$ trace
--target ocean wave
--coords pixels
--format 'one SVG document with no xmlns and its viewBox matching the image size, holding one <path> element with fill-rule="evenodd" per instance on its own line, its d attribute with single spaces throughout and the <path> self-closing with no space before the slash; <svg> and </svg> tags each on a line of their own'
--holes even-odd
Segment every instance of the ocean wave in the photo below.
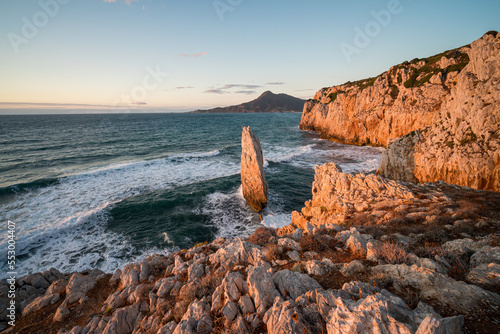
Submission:
<svg viewBox="0 0 500 334">
<path fill-rule="evenodd" d="M 21 254 L 29 255 L 19 263 L 19 272 L 25 273 L 47 269 L 52 266 L 71 271 L 94 266 L 101 269 L 115 268 L 121 258 L 137 256 L 134 248 L 127 249 L 130 245 L 125 236 L 107 231 L 105 227 L 107 220 L 106 213 L 110 206 L 127 198 L 151 192 L 237 174 L 239 173 L 239 165 L 233 162 L 212 158 L 181 158 L 180 160 L 170 159 L 162 159 L 118 166 L 110 166 L 104 169 L 63 177 L 42 188 L 33 186 L 29 191 L 18 194 L 6 203 L 0 205 L 0 221 L 14 221 L 17 225 L 18 248 Z M 0 250 L 6 250 L 4 237 L 0 242 Z M 6 224 L 1 224 L 0 233 L 5 233 Z M 217 156 L 214 151 L 210 156 Z"/>
<path fill-rule="evenodd" d="M 1 188 L 0 189 L 0 197 L 4 195 L 8 195 L 15 194 L 22 192 L 28 192 L 32 190 L 51 186 L 59 182 L 59 178 L 43 178 L 45 179 L 40 179 L 29 182 L 16 184 Z"/>
<path fill-rule="evenodd" d="M 204 204 L 201 210 L 202 214 L 209 216 L 209 223 L 217 228 L 216 237 L 232 238 L 240 236 L 249 236 L 260 224 L 259 215 L 253 211 L 247 204 L 242 194 L 241 186 L 235 191 L 228 194 L 220 192 L 216 192 L 206 196 L 204 200 Z"/>
<path fill-rule="evenodd" d="M 314 153 L 314 143 L 306 146 L 293 147 L 289 147 L 265 145 L 263 150 L 264 160 L 268 162 L 279 163 L 292 161 L 295 158 L 300 156 L 309 154 Z"/>
</svg>

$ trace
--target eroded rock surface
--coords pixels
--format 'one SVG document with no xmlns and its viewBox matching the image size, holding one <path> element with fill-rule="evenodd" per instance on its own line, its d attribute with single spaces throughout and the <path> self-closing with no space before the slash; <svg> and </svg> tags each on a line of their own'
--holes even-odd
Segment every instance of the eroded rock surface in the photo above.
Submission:
<svg viewBox="0 0 500 334">
<path fill-rule="evenodd" d="M 449 87 L 450 92 L 446 97 L 434 121 L 390 144 L 388 150 L 384 152 L 378 173 L 392 179 L 416 182 L 433 182 L 442 180 L 448 183 L 480 189 L 500 191 L 500 34 L 487 34 L 473 43 L 467 51 L 470 61 L 454 80 L 455 84 Z"/>
<path fill-rule="evenodd" d="M 265 177 L 263 164 L 264 162 L 261 145 L 257 137 L 251 132 L 250 127 L 244 127 L 242 133 L 241 175 L 242 189 L 244 198 L 253 209 L 258 212 L 267 206 L 268 189 L 268 185 Z"/>
</svg>

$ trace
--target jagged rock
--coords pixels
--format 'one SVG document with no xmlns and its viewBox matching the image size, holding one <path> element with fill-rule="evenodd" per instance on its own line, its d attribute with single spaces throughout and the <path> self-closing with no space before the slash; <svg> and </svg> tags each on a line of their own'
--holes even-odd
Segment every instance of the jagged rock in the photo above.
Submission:
<svg viewBox="0 0 500 334">
<path fill-rule="evenodd" d="M 57 308 L 57 309 L 53 319 L 56 322 L 62 322 L 67 318 L 69 317 L 70 313 L 70 312 L 66 307 L 62 306 L 61 306 Z"/>
<path fill-rule="evenodd" d="M 53 293 L 55 294 L 49 294 L 38 297 L 25 307 L 22 311 L 23 316 L 27 316 L 29 314 L 33 312 L 41 309 L 46 306 L 50 304 L 53 304 L 60 300 L 59 294 L 57 293 Z"/>
<path fill-rule="evenodd" d="M 475 246 L 474 246 L 476 242 L 473 240 L 469 238 L 464 238 L 466 239 L 458 239 L 450 241 L 447 242 L 442 245 L 442 248 L 448 251 L 456 254 L 460 256 L 471 256 L 474 251 Z"/>
<path fill-rule="evenodd" d="M 237 272 L 233 272 L 229 271 L 226 275 L 222 283 L 224 290 L 224 294 L 226 298 L 232 301 L 238 301 L 240 298 L 240 296 L 245 294 L 248 292 L 243 275 Z"/>
<path fill-rule="evenodd" d="M 310 260 L 304 263 L 307 274 L 311 275 L 315 275 L 319 276 L 324 275 L 330 272 L 333 268 L 333 267 L 330 262 L 322 260 L 323 261 L 312 260 Z"/>
<path fill-rule="evenodd" d="M 298 262 L 301 260 L 300 257 L 300 256 L 299 252 L 295 251 L 289 251 L 288 250 L 287 255 L 290 259 L 291 261 Z"/>
<path fill-rule="evenodd" d="M 426 268 L 440 273 L 446 275 L 447 271 L 447 270 L 433 260 L 426 258 L 417 258 L 415 264 L 420 267 Z"/>
<path fill-rule="evenodd" d="M 210 255 L 209 258 L 210 263 L 214 264 L 215 263 L 220 264 L 224 268 L 232 268 L 236 264 L 240 263 L 241 264 L 266 265 L 260 247 L 251 243 L 244 241 L 239 238 L 235 238 L 227 245 L 218 249 L 216 253 Z"/>
<path fill-rule="evenodd" d="M 255 211 L 259 212 L 267 206 L 268 189 L 268 185 L 265 177 L 263 164 L 264 162 L 260 143 L 257 137 L 251 132 L 250 127 L 243 127 L 242 136 L 241 174 L 242 191 L 244 197 L 248 203 Z"/>
<path fill-rule="evenodd" d="M 479 286 L 486 288 L 500 288 L 500 264 L 492 263 L 488 264 L 484 263 L 479 265 L 471 270 L 467 276 L 467 280 L 472 283 Z"/>
<path fill-rule="evenodd" d="M 358 274 L 361 273 L 365 272 L 366 270 L 365 266 L 359 261 L 358 260 L 354 260 L 349 263 L 344 265 L 340 270 L 340 271 L 344 276 L 349 277 L 353 277 Z"/>
<path fill-rule="evenodd" d="M 115 284 L 121 281 L 120 280 L 120 279 L 122 272 L 120 269 L 116 269 L 116 270 L 110 279 L 110 284 Z"/>
<path fill-rule="evenodd" d="M 94 271 L 89 275 L 84 275 L 77 273 L 73 274 L 70 279 L 66 287 L 66 299 L 70 305 L 71 304 L 76 302 L 86 295 L 86 293 L 94 287 L 96 283 L 96 277 L 104 272 L 100 271 Z"/>
<path fill-rule="evenodd" d="M 366 175 L 362 173 L 355 175 L 343 173 L 341 168 L 334 163 L 329 163 L 319 166 L 315 166 L 315 179 L 312 190 L 313 196 L 312 200 L 306 202 L 300 213 L 296 212 L 292 213 L 292 223 L 281 230 L 291 232 L 295 227 L 304 228 L 309 223 L 317 227 L 322 225 L 330 226 L 344 223 L 349 216 L 359 212 L 372 212 L 373 208 L 381 206 L 388 208 L 395 208 L 406 202 L 414 201 L 422 193 L 431 200 L 438 202 L 446 202 L 447 200 L 441 192 L 430 188 L 423 191 L 418 187 L 408 184 L 403 184 L 385 179 L 373 174 Z M 337 236 L 341 241 L 346 242 L 353 231 L 340 231 Z M 360 242 L 360 246 L 366 247 L 366 242 Z M 359 209 L 362 203 L 364 209 Z M 356 234 L 356 238 L 360 235 Z"/>
<path fill-rule="evenodd" d="M 238 308 L 235 303 L 230 300 L 228 300 L 222 309 L 222 312 L 224 316 L 228 322 L 232 322 L 238 313 Z"/>
<path fill-rule="evenodd" d="M 278 272 L 274 274 L 272 278 L 274 283 L 278 289 L 282 296 L 289 296 L 295 300 L 299 296 L 309 291 L 317 289 L 322 289 L 318 282 L 309 276 L 308 275 L 295 272 L 285 269 Z"/>
<path fill-rule="evenodd" d="M 158 297 L 163 298 L 165 298 L 169 293 L 174 286 L 179 276 L 174 276 L 170 277 L 161 279 L 156 282 L 156 288 L 158 289 L 157 293 Z"/>
<path fill-rule="evenodd" d="M 477 305 L 479 301 L 489 301 L 495 304 L 500 304 L 500 297 L 498 294 L 483 290 L 483 288 L 460 281 L 456 281 L 432 270 L 414 265 L 410 267 L 404 264 L 399 265 L 379 265 L 372 268 L 372 274 L 384 274 L 395 283 L 395 286 L 402 287 L 407 286 L 417 289 L 420 297 L 436 299 L 443 304 L 459 312 L 467 313 Z"/>
<path fill-rule="evenodd" d="M 65 334 L 84 334 L 86 333 L 82 333 L 82 327 L 78 326 L 74 326 L 76 327 L 72 327 L 74 328 Z"/>
<path fill-rule="evenodd" d="M 456 77 L 456 85 L 451 86 L 451 92 L 443 100 L 434 121 L 420 127 L 419 131 L 413 132 L 389 145 L 388 149 L 383 154 L 378 173 L 388 178 L 423 183 L 441 180 L 445 182 L 473 188 L 500 191 L 500 139 L 498 135 L 500 130 L 500 70 L 500 35 L 487 34 L 470 44 L 470 48 L 464 48 L 471 60 Z M 427 85 L 423 91 L 427 90 Z"/>
<path fill-rule="evenodd" d="M 270 334 L 293 333 L 310 333 L 311 331 L 308 324 L 301 313 L 296 310 L 295 303 L 291 300 L 285 301 L 280 297 L 276 297 L 272 306 L 266 313 L 264 317 L 264 322 L 266 323 L 268 332 Z"/>
<path fill-rule="evenodd" d="M 120 276 L 120 280 L 123 286 L 126 287 L 132 285 L 138 284 L 139 282 L 140 265 L 138 264 L 129 264 L 124 267 L 122 271 Z"/>
<path fill-rule="evenodd" d="M 288 249 L 296 251 L 300 251 L 302 250 L 300 245 L 299 244 L 299 243 L 292 239 L 286 238 L 280 238 L 278 241 L 278 246 L 280 246 L 284 248 L 284 249 Z"/>
<path fill-rule="evenodd" d="M 174 275 L 180 275 L 187 270 L 187 266 L 182 259 L 181 256 L 177 255 L 176 257 L 175 255 L 175 263 L 173 271 L 172 271 Z"/>
<path fill-rule="evenodd" d="M 247 315 L 255 312 L 255 308 L 253 303 L 251 299 L 248 295 L 243 295 L 239 300 L 238 304 L 242 314 Z"/>
<path fill-rule="evenodd" d="M 439 320 L 431 316 L 427 316 L 422 322 L 415 334 L 445 334 L 462 333 L 461 329 L 463 325 L 464 321 L 464 316 L 455 316 Z"/>
<path fill-rule="evenodd" d="M 112 316 L 106 324 L 101 334 L 122 334 L 131 333 L 134 329 L 135 325 L 138 321 L 138 317 L 141 311 L 141 302 L 134 303 L 135 304 L 115 310 Z M 98 328 L 101 326 L 100 323 Z"/>
<path fill-rule="evenodd" d="M 177 325 L 178 324 L 174 321 L 172 321 L 166 324 L 166 325 L 162 327 L 158 330 L 158 334 L 172 334 L 175 329 Z"/>
<path fill-rule="evenodd" d="M 247 328 L 247 326 L 245 320 L 242 315 L 239 315 L 232 325 L 231 328 L 234 333 L 239 333 L 243 334 L 250 333 Z"/>
<path fill-rule="evenodd" d="M 488 263 L 488 264 L 493 262 L 494 263 L 500 264 L 500 247 L 489 247 L 489 246 L 481 249 L 476 252 L 471 256 L 470 261 L 470 265 L 474 267 L 475 266 L 479 266 L 477 265 Z"/>
<path fill-rule="evenodd" d="M 271 276 L 263 266 L 250 266 L 248 270 L 247 282 L 249 294 L 252 298 L 258 314 L 262 314 L 271 306 L 273 302 L 275 297 L 279 296 L 279 293 L 276 289 L 273 281 Z"/>
<path fill-rule="evenodd" d="M 46 292 L 46 294 L 62 294 L 65 290 L 66 287 L 68 283 L 69 282 L 65 279 L 60 279 L 58 280 L 53 282 L 49 287 Z"/>
<path fill-rule="evenodd" d="M 213 323 L 211 318 L 209 314 L 210 309 L 205 298 L 193 301 L 189 306 L 188 309 L 177 326 L 173 333 L 176 334 L 184 334 L 197 332 L 200 333 L 207 333 L 207 334 L 212 332 Z"/>
<path fill-rule="evenodd" d="M 241 296 L 248 293 L 248 288 L 244 280 L 244 276 L 237 272 L 228 271 L 221 284 L 217 287 L 215 291 L 212 295 L 212 306 L 211 310 L 216 311 L 220 310 L 225 304 L 227 300 L 235 302 L 239 300 Z"/>
<path fill-rule="evenodd" d="M 198 262 L 194 262 L 188 269 L 188 280 L 191 281 L 195 279 L 195 278 L 199 278 L 203 276 L 205 272 L 205 269 L 204 265 Z"/>
</svg>

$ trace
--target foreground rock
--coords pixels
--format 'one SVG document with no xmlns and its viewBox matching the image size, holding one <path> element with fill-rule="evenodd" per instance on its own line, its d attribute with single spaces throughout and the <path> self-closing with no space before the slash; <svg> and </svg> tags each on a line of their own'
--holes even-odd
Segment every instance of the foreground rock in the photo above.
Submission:
<svg viewBox="0 0 500 334">
<path fill-rule="evenodd" d="M 267 206 L 268 189 L 268 185 L 265 177 L 263 164 L 264 162 L 261 145 L 257 137 L 251 132 L 250 127 L 244 127 L 242 133 L 242 144 L 241 167 L 241 179 L 243 195 L 247 202 L 255 211 L 259 212 Z"/>
<path fill-rule="evenodd" d="M 165 255 L 150 256 L 139 263 L 130 264 L 110 275 L 97 270 L 64 275 L 52 269 L 46 285 L 39 278 L 44 274 L 36 274 L 23 278 L 20 282 L 46 286 L 43 293 L 22 308 L 15 327 L 17 333 L 33 333 L 34 327 L 41 333 L 95 334 L 100 333 L 250 333 L 254 332 L 283 333 L 459 333 L 465 325 L 471 333 L 471 316 L 487 325 L 476 332 L 493 332 L 495 319 L 500 306 L 500 296 L 494 292 L 499 288 L 498 276 L 499 248 L 489 246 L 487 242 L 467 238 L 450 241 L 444 244 L 437 257 L 420 257 L 413 253 L 392 261 L 384 252 L 384 237 L 361 233 L 362 226 L 348 228 L 325 229 L 320 233 L 294 233 L 282 237 L 262 228 L 247 240 L 239 238 L 228 240 L 221 238 L 194 248 Z M 465 265 L 468 282 L 460 281 L 449 275 L 452 266 L 447 251 L 457 252 L 469 260 Z M 413 199 L 411 191 L 403 187 L 397 192 L 374 175 L 364 181 L 385 191 L 386 200 L 395 194 L 405 194 L 404 198 Z M 419 237 L 394 234 L 401 241 L 411 246 Z M 494 313 L 487 316 L 475 312 L 485 306 Z M 441 314 L 434 307 L 446 306 L 446 314 Z M 347 263 L 337 263 L 335 259 L 353 258 Z M 412 298 L 407 291 L 417 291 Z"/>
<path fill-rule="evenodd" d="M 383 176 L 394 179 L 415 182 L 434 182 L 440 180 L 450 183 L 480 189 L 500 191 L 500 34 L 490 32 L 474 43 L 466 50 L 471 61 L 455 78 L 456 85 L 450 86 L 451 93 L 446 95 L 435 121 L 420 127 L 420 130 L 411 133 L 391 144 L 386 152 L 384 152 L 378 173 Z"/>
</svg>

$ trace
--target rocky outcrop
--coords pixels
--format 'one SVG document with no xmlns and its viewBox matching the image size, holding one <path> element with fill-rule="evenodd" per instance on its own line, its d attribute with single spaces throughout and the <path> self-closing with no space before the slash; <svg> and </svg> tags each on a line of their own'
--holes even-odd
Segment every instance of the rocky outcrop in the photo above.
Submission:
<svg viewBox="0 0 500 334">
<path fill-rule="evenodd" d="M 423 185 L 405 184 L 383 178 L 377 175 L 360 173 L 356 175 L 343 173 L 340 167 L 334 163 L 329 163 L 321 166 L 315 166 L 315 178 L 312 189 L 313 199 L 305 202 L 305 206 L 300 212 L 292 211 L 292 224 L 282 229 L 284 231 L 291 231 L 296 228 L 304 229 L 319 228 L 323 226 L 331 228 L 331 225 L 340 225 L 363 215 L 365 219 L 370 218 L 375 219 L 380 223 L 389 221 L 396 216 L 397 212 L 404 212 L 411 216 L 424 216 L 418 212 L 422 206 L 439 205 L 446 205 L 451 200 L 439 189 L 440 185 Z M 351 239 L 353 250 L 356 250 L 357 244 L 356 238 Z"/>
<path fill-rule="evenodd" d="M 250 127 L 243 127 L 242 136 L 241 174 L 241 179 L 243 195 L 247 202 L 255 211 L 259 212 L 267 206 L 268 189 L 268 185 L 265 177 L 263 164 L 264 162 L 261 145 L 257 137 L 251 132 Z"/>
<path fill-rule="evenodd" d="M 374 78 L 346 83 L 342 85 L 322 89 L 316 93 L 313 99 L 306 101 L 300 124 L 300 129 L 318 131 L 324 138 L 343 143 L 359 145 L 372 145 L 386 147 L 392 140 L 405 135 L 413 131 L 430 125 L 436 122 L 436 118 L 442 109 L 442 101 L 450 94 L 450 90 L 457 82 L 457 75 L 469 61 L 467 54 L 468 47 L 463 47 L 423 59 L 416 59 L 392 67 L 387 71 Z"/>
<path fill-rule="evenodd" d="M 473 43 L 466 51 L 470 59 L 469 64 L 454 78 L 454 85 L 450 86 L 451 92 L 443 97 L 444 101 L 433 122 L 417 131 L 411 133 L 391 144 L 386 152 L 384 152 L 378 173 L 388 178 L 416 182 L 434 182 L 440 180 L 450 183 L 480 189 L 500 191 L 500 34 L 489 33 Z"/>
</svg>

